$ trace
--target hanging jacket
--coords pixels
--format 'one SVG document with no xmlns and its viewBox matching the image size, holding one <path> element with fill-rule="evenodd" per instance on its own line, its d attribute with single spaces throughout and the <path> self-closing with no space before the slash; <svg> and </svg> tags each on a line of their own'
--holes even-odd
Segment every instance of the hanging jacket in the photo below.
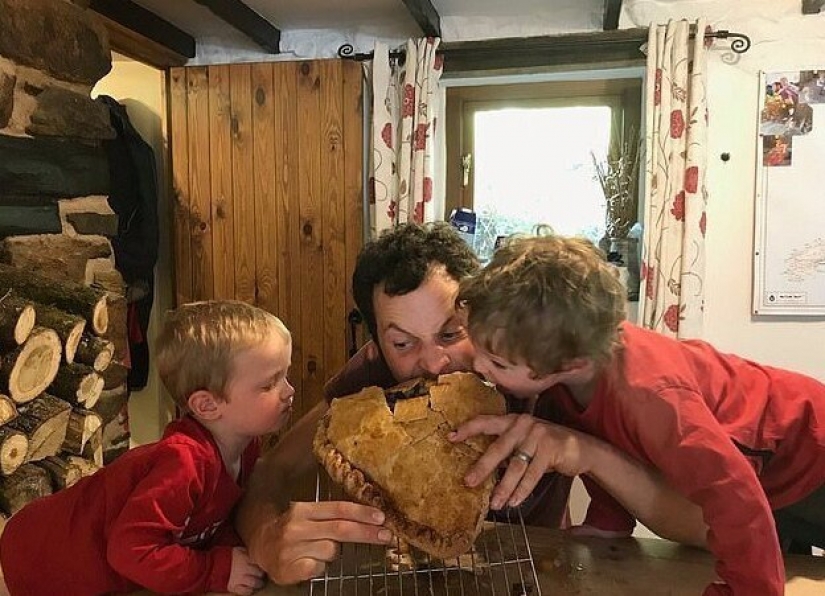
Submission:
<svg viewBox="0 0 825 596">
<path fill-rule="evenodd" d="M 127 298 L 130 302 L 128 313 L 130 368 L 127 384 L 130 391 L 142 389 L 148 381 L 149 355 L 147 332 L 153 300 L 154 268 L 157 261 L 159 238 L 157 169 L 154 152 L 131 123 L 126 108 L 110 96 L 102 95 L 96 99 L 109 107 L 110 121 L 117 135 L 114 139 L 102 142 L 109 159 L 110 185 L 109 205 L 118 216 L 118 235 L 112 239 L 116 267 L 128 285 Z"/>
</svg>

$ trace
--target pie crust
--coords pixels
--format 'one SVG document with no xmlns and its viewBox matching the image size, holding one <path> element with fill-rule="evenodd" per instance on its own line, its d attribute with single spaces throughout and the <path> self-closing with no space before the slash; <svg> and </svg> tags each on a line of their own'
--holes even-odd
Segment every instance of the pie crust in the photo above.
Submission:
<svg viewBox="0 0 825 596">
<path fill-rule="evenodd" d="M 504 398 L 472 373 L 453 373 L 440 376 L 436 382 L 417 380 L 384 391 L 377 387 L 369 387 L 356 394 L 333 400 L 329 410 L 320 423 L 314 441 L 314 453 L 332 478 L 356 501 L 381 509 L 386 515 L 385 525 L 399 537 L 435 557 L 444 559 L 454 557 L 469 550 L 481 529 L 495 480 L 492 476 L 475 488 L 465 487 L 464 475 L 495 438 L 480 435 L 461 443 L 450 443 L 446 436 L 465 421 L 482 414 L 505 414 Z"/>
</svg>

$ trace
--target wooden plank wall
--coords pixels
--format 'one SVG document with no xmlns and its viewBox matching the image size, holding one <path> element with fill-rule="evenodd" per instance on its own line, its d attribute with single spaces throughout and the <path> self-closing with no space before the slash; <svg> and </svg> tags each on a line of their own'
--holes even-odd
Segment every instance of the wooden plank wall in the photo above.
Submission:
<svg viewBox="0 0 825 596">
<path fill-rule="evenodd" d="M 175 204 L 174 219 L 175 286 L 177 303 L 214 298 L 233 298 L 254 303 L 279 316 L 293 333 L 293 363 L 290 378 L 296 388 L 294 421 L 321 398 L 323 384 L 347 359 L 348 313 L 354 306 L 349 285 L 355 258 L 362 245 L 363 226 L 361 200 L 362 149 L 361 76 L 359 63 L 337 60 L 316 61 L 221 65 L 172 68 L 170 77 L 171 147 Z"/>
</svg>

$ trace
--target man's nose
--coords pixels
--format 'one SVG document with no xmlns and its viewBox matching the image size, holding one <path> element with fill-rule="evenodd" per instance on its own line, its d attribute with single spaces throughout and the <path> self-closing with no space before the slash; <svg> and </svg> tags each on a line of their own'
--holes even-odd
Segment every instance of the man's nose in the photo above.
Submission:
<svg viewBox="0 0 825 596">
<path fill-rule="evenodd" d="M 421 361 L 422 368 L 428 373 L 432 375 L 437 375 L 442 373 L 450 361 L 449 356 L 443 346 L 433 346 L 432 348 L 424 350 Z"/>
</svg>

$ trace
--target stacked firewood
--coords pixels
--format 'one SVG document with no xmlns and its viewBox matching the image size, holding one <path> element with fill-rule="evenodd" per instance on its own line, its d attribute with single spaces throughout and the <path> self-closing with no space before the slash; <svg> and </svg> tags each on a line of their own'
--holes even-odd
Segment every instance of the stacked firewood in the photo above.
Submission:
<svg viewBox="0 0 825 596">
<path fill-rule="evenodd" d="M 63 283 L 0 263 L 0 509 L 6 514 L 13 514 L 29 501 L 69 486 L 102 466 L 102 420 L 100 415 L 92 411 L 104 388 L 102 373 L 112 361 L 114 350 L 113 343 L 102 337 L 107 331 L 109 315 L 106 292 L 89 286 Z"/>
</svg>

